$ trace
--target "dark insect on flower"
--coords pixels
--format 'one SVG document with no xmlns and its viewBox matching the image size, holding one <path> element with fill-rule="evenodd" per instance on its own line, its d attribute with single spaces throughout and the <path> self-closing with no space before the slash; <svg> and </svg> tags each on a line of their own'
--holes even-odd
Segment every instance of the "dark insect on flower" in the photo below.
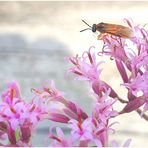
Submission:
<svg viewBox="0 0 148 148">
<path fill-rule="evenodd" d="M 106 33 L 117 36 L 123 38 L 131 38 L 133 36 L 133 32 L 130 28 L 120 25 L 105 23 L 102 22 L 98 24 L 93 24 L 92 27 L 83 20 L 82 20 L 86 25 L 90 27 L 91 28 L 87 28 L 80 31 L 81 32 L 85 31 L 86 30 L 92 30 L 92 32 L 100 31 L 98 32 L 102 33 Z"/>
</svg>

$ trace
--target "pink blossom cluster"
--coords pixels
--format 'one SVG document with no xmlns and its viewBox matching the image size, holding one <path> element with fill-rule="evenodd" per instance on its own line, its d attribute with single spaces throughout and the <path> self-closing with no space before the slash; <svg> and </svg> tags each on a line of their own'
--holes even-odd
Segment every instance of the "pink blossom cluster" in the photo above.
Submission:
<svg viewBox="0 0 148 148">
<path fill-rule="evenodd" d="M 122 113 L 126 112 L 130 112 L 134 110 L 136 110 L 140 107 L 143 106 L 143 110 L 141 114 L 141 115 L 146 111 L 148 110 L 148 65 L 147 67 L 148 59 L 148 31 L 142 26 L 138 25 L 134 25 L 133 21 L 130 19 L 126 19 L 124 20 L 128 25 L 128 26 L 133 32 L 133 33 L 132 37 L 128 39 L 120 38 L 116 36 L 107 35 L 106 37 L 101 36 L 104 43 L 104 44 L 102 52 L 99 52 L 99 54 L 108 55 L 114 58 L 116 64 L 117 70 L 118 70 L 123 81 L 122 85 L 128 90 L 127 97 L 128 102 L 123 110 Z"/>
<path fill-rule="evenodd" d="M 49 133 L 48 137 L 50 140 L 49 146 L 58 147 L 83 147 L 96 146 L 98 147 L 119 146 L 116 141 L 109 141 L 109 132 L 115 133 L 114 125 L 118 122 L 112 120 L 118 116 L 134 111 L 138 112 L 145 120 L 148 120 L 148 116 L 144 113 L 148 110 L 148 36 L 148 31 L 142 26 L 136 25 L 129 19 L 124 20 L 133 33 L 132 37 L 127 39 L 118 37 L 110 34 L 100 34 L 99 39 L 103 41 L 103 49 L 97 53 L 92 51 L 97 50 L 93 47 L 91 47 L 80 56 L 70 57 L 66 58 L 67 61 L 71 63 L 74 67 L 69 68 L 68 73 L 74 74 L 76 80 L 87 81 L 95 99 L 95 103 L 91 110 L 91 114 L 86 114 L 88 113 L 75 103 L 64 97 L 64 93 L 57 89 L 53 81 L 48 81 L 40 88 L 33 88 L 32 91 L 34 95 L 29 104 L 21 95 L 20 88 L 17 82 L 13 81 L 8 84 L 6 91 L 3 92 L 1 96 L 0 109 L 0 136 L 0 146 L 32 146 L 32 137 L 37 126 L 41 121 L 46 120 L 62 123 L 66 125 L 70 132 L 68 134 L 63 132 L 62 128 L 58 127 L 49 127 Z M 105 61 L 98 61 L 98 59 L 102 57 L 100 55 L 110 56 L 114 61 L 122 80 L 122 85 L 128 90 L 127 98 L 122 99 L 113 88 L 108 83 L 101 79 L 101 74 L 102 70 L 100 66 Z M 126 105 L 118 111 L 114 109 L 114 105 L 118 102 L 123 103 Z M 125 147 L 129 146 L 131 139 L 128 139 L 124 144 Z M 2 142 L 6 140 L 8 144 Z M 56 133 L 52 132 L 55 128 Z"/>
</svg>

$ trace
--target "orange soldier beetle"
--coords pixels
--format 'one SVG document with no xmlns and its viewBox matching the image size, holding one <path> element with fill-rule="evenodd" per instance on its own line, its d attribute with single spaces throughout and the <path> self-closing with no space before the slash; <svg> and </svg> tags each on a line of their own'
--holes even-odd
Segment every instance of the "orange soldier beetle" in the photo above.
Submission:
<svg viewBox="0 0 148 148">
<path fill-rule="evenodd" d="M 100 31 L 98 32 L 102 33 L 106 33 L 109 34 L 123 38 L 131 38 L 133 34 L 133 32 L 130 28 L 120 25 L 105 23 L 102 22 L 98 24 L 93 24 L 92 27 L 83 20 L 82 20 L 86 25 L 90 27 L 91 28 L 87 28 L 80 31 L 81 32 L 82 32 L 86 30 L 92 30 L 92 32 Z"/>
</svg>

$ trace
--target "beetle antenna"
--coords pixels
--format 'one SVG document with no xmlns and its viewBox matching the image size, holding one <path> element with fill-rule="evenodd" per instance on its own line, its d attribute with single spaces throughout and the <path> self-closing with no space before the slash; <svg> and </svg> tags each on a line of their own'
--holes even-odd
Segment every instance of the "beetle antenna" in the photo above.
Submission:
<svg viewBox="0 0 148 148">
<path fill-rule="evenodd" d="M 87 28 L 80 31 L 81 32 L 85 31 L 86 30 L 92 30 L 92 27 L 87 23 L 83 20 L 81 21 L 83 22 L 88 26 L 91 28 Z"/>
<path fill-rule="evenodd" d="M 85 24 L 91 28 L 92 28 L 90 25 L 83 20 L 82 20 Z"/>
<path fill-rule="evenodd" d="M 91 28 L 87 28 L 80 31 L 81 32 L 82 32 L 86 30 L 91 30 Z"/>
</svg>

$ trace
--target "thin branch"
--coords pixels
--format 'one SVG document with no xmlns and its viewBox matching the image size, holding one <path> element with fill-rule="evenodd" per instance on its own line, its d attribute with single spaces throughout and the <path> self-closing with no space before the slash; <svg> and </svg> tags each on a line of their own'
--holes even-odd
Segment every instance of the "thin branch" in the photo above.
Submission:
<svg viewBox="0 0 148 148">
<path fill-rule="evenodd" d="M 119 97 L 117 97 L 120 102 L 123 103 L 127 103 L 129 102 L 123 99 L 118 96 Z"/>
<path fill-rule="evenodd" d="M 148 120 L 148 116 L 147 115 L 143 113 L 142 116 L 147 122 Z M 142 111 L 139 109 L 136 110 L 139 115 L 141 115 Z"/>
</svg>

